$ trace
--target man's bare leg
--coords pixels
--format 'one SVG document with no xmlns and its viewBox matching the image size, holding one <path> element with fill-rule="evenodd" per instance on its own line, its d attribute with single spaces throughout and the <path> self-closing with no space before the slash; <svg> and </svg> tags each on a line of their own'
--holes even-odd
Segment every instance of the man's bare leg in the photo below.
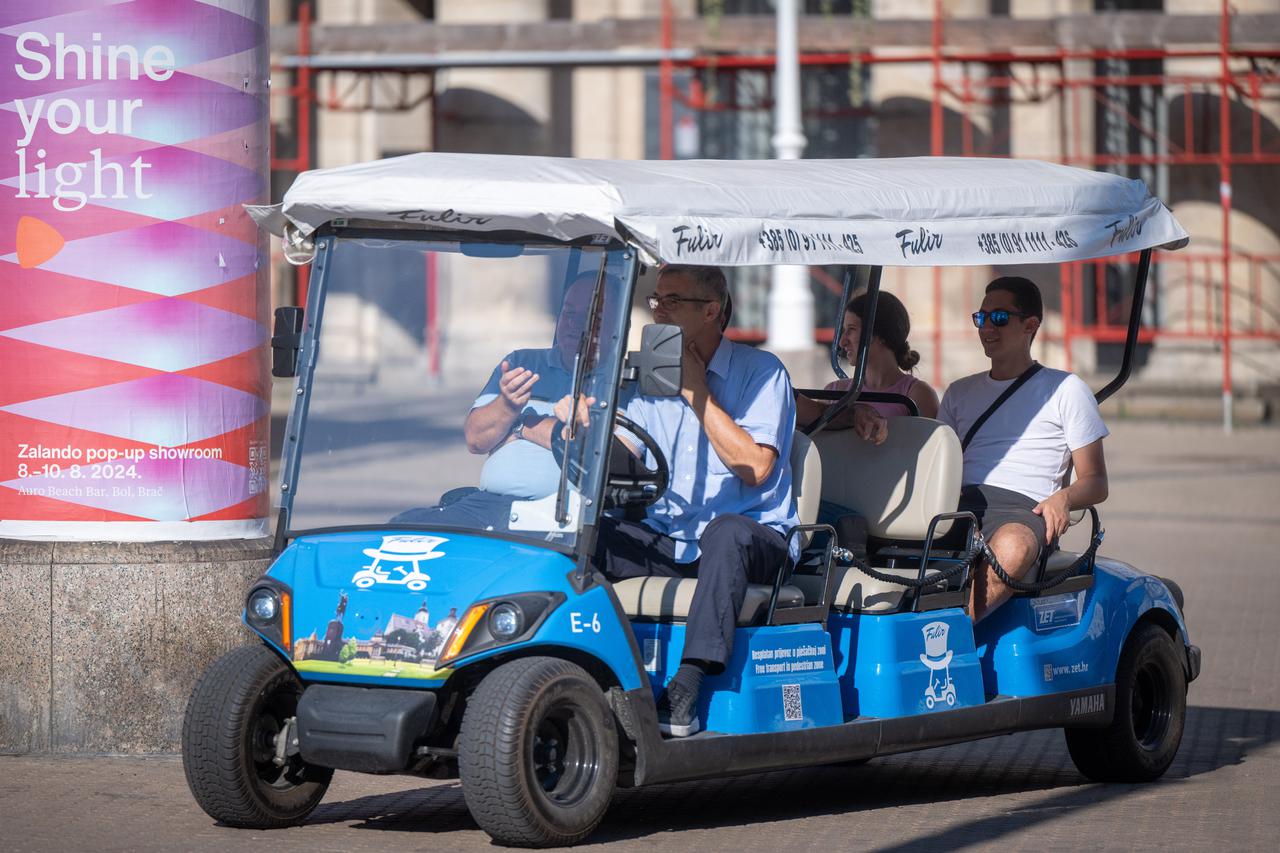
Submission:
<svg viewBox="0 0 1280 853">
<path fill-rule="evenodd" d="M 1005 572 L 1017 581 L 1025 576 L 1039 552 L 1039 544 L 1033 530 L 1021 524 L 1005 524 L 998 528 L 989 540 L 990 547 Z M 1012 596 L 1013 590 L 1000 581 L 991 567 L 984 560 L 971 587 L 970 610 L 975 623 L 993 611 Z"/>
</svg>

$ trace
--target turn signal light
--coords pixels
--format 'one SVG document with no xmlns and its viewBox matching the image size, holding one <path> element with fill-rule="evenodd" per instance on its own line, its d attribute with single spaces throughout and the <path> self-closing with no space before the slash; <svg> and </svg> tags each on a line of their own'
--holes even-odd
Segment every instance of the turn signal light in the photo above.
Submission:
<svg viewBox="0 0 1280 853">
<path fill-rule="evenodd" d="M 282 644 L 284 649 L 292 654 L 291 607 L 291 595 L 287 593 L 282 593 L 280 597 L 281 607 Z"/>
<path fill-rule="evenodd" d="M 436 669 L 444 669 L 449 662 L 458 656 L 465 646 L 470 635 L 490 607 L 489 603 L 482 603 L 471 606 L 456 626 L 445 645 L 444 650 L 437 660 Z"/>
</svg>

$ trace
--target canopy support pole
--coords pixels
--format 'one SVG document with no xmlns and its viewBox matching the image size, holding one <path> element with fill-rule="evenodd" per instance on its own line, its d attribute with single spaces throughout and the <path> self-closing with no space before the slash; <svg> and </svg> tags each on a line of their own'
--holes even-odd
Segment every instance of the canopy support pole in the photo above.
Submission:
<svg viewBox="0 0 1280 853">
<path fill-rule="evenodd" d="M 1153 249 L 1145 249 L 1141 253 L 1136 278 L 1121 367 L 1117 376 L 1094 396 L 1100 404 L 1126 383 L 1130 375 L 1133 357 L 1137 344 L 1152 253 Z"/>
<path fill-rule="evenodd" d="M 856 401 L 863 384 L 869 348 L 872 340 L 882 272 L 882 266 L 871 267 L 866 293 L 866 303 L 864 307 L 858 353 L 851 386 L 846 393 L 827 408 L 814 423 L 801 429 L 804 433 L 812 437 L 822 430 L 837 416 Z M 850 280 L 847 273 L 846 282 Z"/>
<path fill-rule="evenodd" d="M 840 365 L 839 361 L 840 351 L 840 342 L 844 329 L 844 316 L 853 294 L 857 267 L 846 265 L 844 269 L 843 284 L 843 295 L 838 309 L 838 313 L 830 348 L 830 362 L 834 373 L 840 380 L 849 378 Z"/>
</svg>

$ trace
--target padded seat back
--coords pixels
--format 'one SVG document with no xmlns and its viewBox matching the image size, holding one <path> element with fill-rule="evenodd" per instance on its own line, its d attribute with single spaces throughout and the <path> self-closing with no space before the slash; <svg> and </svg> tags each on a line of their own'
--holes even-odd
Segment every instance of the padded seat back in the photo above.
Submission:
<svg viewBox="0 0 1280 853">
<path fill-rule="evenodd" d="M 909 587 L 874 578 L 853 567 L 832 566 L 833 575 L 831 609 L 842 612 L 890 613 L 901 609 Z M 822 593 L 822 578 L 813 575 L 797 576 L 792 578 L 792 584 L 804 593 L 806 602 L 817 603 Z M 918 568 L 879 568 L 881 573 L 909 579 L 918 578 Z"/>
<path fill-rule="evenodd" d="M 630 618 L 651 621 L 663 621 L 682 622 L 687 620 L 697 583 L 696 578 L 679 578 L 650 576 L 614 581 L 613 586 L 624 611 Z M 772 585 L 748 584 L 742 608 L 737 617 L 737 625 L 750 626 L 764 616 L 773 589 Z M 778 608 L 795 607 L 804 605 L 805 597 L 803 590 L 786 583 L 779 592 Z"/>
<path fill-rule="evenodd" d="M 822 497 L 823 467 L 820 453 L 808 436 L 798 431 L 794 435 L 790 456 L 793 495 L 797 504 L 798 516 L 800 524 L 812 524 L 816 522 Z"/>
<path fill-rule="evenodd" d="M 895 417 L 890 420 L 887 440 L 878 446 L 859 438 L 853 430 L 821 431 L 813 441 L 822 456 L 822 499 L 845 508 L 867 519 L 869 534 L 877 538 L 915 541 L 924 540 L 931 520 L 938 514 L 957 510 L 962 476 L 962 456 L 959 439 L 951 428 L 935 420 L 919 417 Z M 948 531 L 950 523 L 939 524 L 937 536 Z"/>
</svg>

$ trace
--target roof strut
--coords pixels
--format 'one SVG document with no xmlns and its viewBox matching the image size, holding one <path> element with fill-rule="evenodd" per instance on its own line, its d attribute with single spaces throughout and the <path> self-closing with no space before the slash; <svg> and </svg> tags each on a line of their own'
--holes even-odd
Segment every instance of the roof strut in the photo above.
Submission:
<svg viewBox="0 0 1280 853">
<path fill-rule="evenodd" d="M 1098 403 L 1103 402 L 1126 383 L 1131 373 L 1133 355 L 1136 349 L 1152 253 L 1152 249 L 1148 248 L 1141 252 L 1134 288 L 1122 362 L 1118 375 L 1108 384 L 1094 395 Z"/>
<path fill-rule="evenodd" d="M 827 408 L 814 423 L 801 429 L 809 436 L 815 435 L 823 429 L 836 417 L 856 400 L 861 390 L 864 378 L 869 347 L 872 339 L 879 291 L 883 267 L 878 265 L 871 267 L 866 293 L 866 301 L 863 312 L 861 333 L 859 343 L 858 354 L 851 386 L 842 397 Z M 845 287 L 847 299 L 852 279 L 852 268 L 846 268 Z"/>
<path fill-rule="evenodd" d="M 844 315 L 852 297 L 855 286 L 855 275 L 856 267 L 847 264 L 844 269 L 843 292 L 838 315 L 839 319 L 832 338 L 830 350 L 830 361 L 833 371 L 840 380 L 849 378 L 839 363 L 840 343 L 844 326 Z"/>
</svg>

